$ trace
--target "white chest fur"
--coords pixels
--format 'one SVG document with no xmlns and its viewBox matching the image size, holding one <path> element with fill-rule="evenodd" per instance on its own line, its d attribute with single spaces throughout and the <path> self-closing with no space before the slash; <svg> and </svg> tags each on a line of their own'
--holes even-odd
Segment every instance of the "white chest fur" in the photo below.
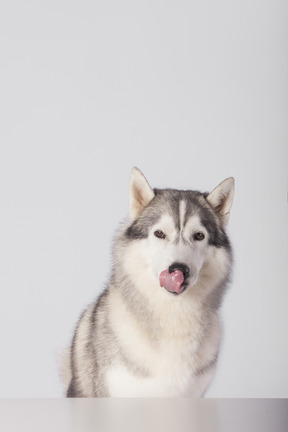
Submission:
<svg viewBox="0 0 288 432">
<path fill-rule="evenodd" d="M 111 325 L 125 355 L 133 364 L 138 364 L 144 373 L 139 373 L 120 361 L 116 361 L 107 372 L 106 381 L 110 396 L 115 397 L 199 397 L 203 395 L 214 375 L 214 368 L 208 368 L 205 372 L 205 367 L 217 356 L 221 332 L 217 315 L 213 316 L 208 326 L 203 323 L 199 315 L 190 313 L 188 319 L 185 311 L 179 310 L 179 316 L 173 319 L 179 320 L 171 325 L 171 315 L 162 313 L 162 320 L 158 328 L 150 334 L 142 328 L 137 319 L 126 307 L 119 295 L 115 294 L 111 298 Z"/>
<path fill-rule="evenodd" d="M 186 373 L 168 377 L 161 375 L 150 377 L 138 377 L 133 374 L 124 366 L 112 367 L 107 374 L 107 382 L 109 393 L 112 397 L 187 397 L 201 397 L 209 385 L 215 372 L 210 372 L 200 376 L 196 376 L 190 375 L 190 377 L 185 376 Z"/>
</svg>

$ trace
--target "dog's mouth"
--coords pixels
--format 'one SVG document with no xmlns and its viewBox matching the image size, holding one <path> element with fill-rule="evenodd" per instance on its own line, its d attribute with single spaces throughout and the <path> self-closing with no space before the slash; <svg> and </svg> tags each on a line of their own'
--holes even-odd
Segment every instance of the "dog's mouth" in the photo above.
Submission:
<svg viewBox="0 0 288 432">
<path fill-rule="evenodd" d="M 188 285 L 184 282 L 185 278 L 183 272 L 180 270 L 176 270 L 170 273 L 168 268 L 167 270 L 162 271 L 159 278 L 160 286 L 165 288 L 168 292 L 178 295 L 184 292 Z"/>
</svg>

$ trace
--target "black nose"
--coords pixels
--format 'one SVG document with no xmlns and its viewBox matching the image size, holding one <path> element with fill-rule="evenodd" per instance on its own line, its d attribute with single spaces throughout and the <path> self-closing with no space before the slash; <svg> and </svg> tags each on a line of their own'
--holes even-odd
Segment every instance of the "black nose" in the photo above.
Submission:
<svg viewBox="0 0 288 432">
<path fill-rule="evenodd" d="M 169 267 L 169 273 L 171 273 L 177 270 L 179 270 L 183 273 L 184 277 L 184 280 L 188 278 L 190 274 L 190 270 L 189 267 L 184 264 L 176 262 Z"/>
</svg>

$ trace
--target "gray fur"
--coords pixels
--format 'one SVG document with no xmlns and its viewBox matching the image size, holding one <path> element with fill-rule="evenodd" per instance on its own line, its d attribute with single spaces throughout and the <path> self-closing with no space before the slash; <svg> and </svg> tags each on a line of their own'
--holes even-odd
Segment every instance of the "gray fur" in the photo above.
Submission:
<svg viewBox="0 0 288 432">
<path fill-rule="evenodd" d="M 173 216 L 177 225 L 179 226 L 179 204 L 180 200 L 185 200 L 188 205 L 185 222 L 186 223 L 193 214 L 199 214 L 202 221 L 210 234 L 209 238 L 210 244 L 219 247 L 225 246 L 229 247 L 229 240 L 224 230 L 222 229 L 219 218 L 209 203 L 208 203 L 206 198 L 208 194 L 195 191 L 186 191 L 167 189 L 162 190 L 158 189 L 154 189 L 155 195 L 153 199 L 144 210 L 142 214 L 127 228 L 126 235 L 128 238 L 137 240 L 146 238 L 148 234 L 148 230 L 150 226 L 159 220 L 163 208 Z"/>
<path fill-rule="evenodd" d="M 123 259 L 123 255 L 131 243 L 138 244 L 148 238 L 150 227 L 156 225 L 163 214 L 168 214 L 172 217 L 179 232 L 177 242 L 180 242 L 180 220 L 179 205 L 180 201 L 185 201 L 186 207 L 184 223 L 185 226 L 193 215 L 197 215 L 209 234 L 208 246 L 225 251 L 227 263 L 221 280 L 207 296 L 201 300 L 203 307 L 200 323 L 202 327 L 201 334 L 203 339 L 210 337 L 211 323 L 210 316 L 216 313 L 220 306 L 227 286 L 230 280 L 232 261 L 232 249 L 220 217 L 219 208 L 214 208 L 209 201 L 209 194 L 196 191 L 186 191 L 170 189 L 153 189 L 154 197 L 136 218 L 125 222 L 115 236 L 113 248 L 113 266 L 109 283 L 99 298 L 83 312 L 76 329 L 70 351 L 71 380 L 66 391 L 67 397 L 110 397 L 106 376 L 113 364 L 123 365 L 133 375 L 142 379 L 150 377 L 151 373 L 144 365 L 130 358 L 125 349 L 119 341 L 118 332 L 112 324 L 113 318 L 110 307 L 111 299 L 118 293 L 126 313 L 137 322 L 151 349 L 157 352 L 162 343 L 161 334 L 161 324 L 157 315 L 151 307 L 151 302 L 137 288 L 131 274 L 127 273 Z M 205 358 L 202 363 L 195 365 L 195 376 L 205 375 L 208 370 L 215 368 L 218 356 L 218 347 L 211 358 Z M 199 283 L 213 277 L 205 274 L 205 265 L 199 275 Z M 186 301 L 192 301 L 193 297 L 189 294 Z M 175 309 L 179 302 L 176 296 L 175 301 Z M 163 291 L 163 296 L 172 295 Z"/>
</svg>

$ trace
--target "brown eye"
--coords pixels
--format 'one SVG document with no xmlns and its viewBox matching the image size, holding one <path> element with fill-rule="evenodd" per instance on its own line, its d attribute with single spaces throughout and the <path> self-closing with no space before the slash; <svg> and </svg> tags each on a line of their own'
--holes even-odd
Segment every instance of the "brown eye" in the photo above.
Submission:
<svg viewBox="0 0 288 432">
<path fill-rule="evenodd" d="M 194 234 L 194 239 L 198 241 L 200 241 L 204 239 L 205 237 L 203 233 L 199 232 Z"/>
<path fill-rule="evenodd" d="M 166 236 L 164 232 L 160 230 L 156 230 L 154 233 L 154 234 L 157 238 L 164 239 L 165 239 Z"/>
</svg>

